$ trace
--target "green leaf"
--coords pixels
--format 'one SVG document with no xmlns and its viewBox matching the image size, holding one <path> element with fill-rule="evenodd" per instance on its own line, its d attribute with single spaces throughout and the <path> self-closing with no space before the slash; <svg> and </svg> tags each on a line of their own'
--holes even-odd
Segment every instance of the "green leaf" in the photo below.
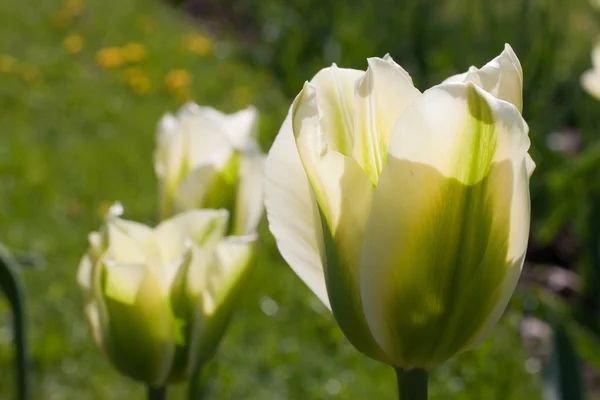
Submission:
<svg viewBox="0 0 600 400">
<path fill-rule="evenodd" d="M 588 326 L 580 322 L 567 303 L 560 299 L 545 292 L 540 292 L 536 295 L 532 295 L 539 301 L 540 307 L 540 312 L 538 316 L 553 324 L 559 323 L 569 337 L 577 355 L 586 361 L 600 374 L 600 334 Z"/>
<path fill-rule="evenodd" d="M 580 361 L 576 353 L 572 342 L 563 325 L 557 322 L 553 323 L 554 333 L 554 343 L 551 357 L 547 366 L 544 372 L 544 387 L 543 396 L 545 400 L 584 400 L 584 396 L 580 366 Z"/>
<path fill-rule="evenodd" d="M 572 340 L 578 355 L 585 360 L 600 374 L 600 336 L 584 326 L 576 322 L 574 322 L 569 328 L 569 335 Z"/>
</svg>

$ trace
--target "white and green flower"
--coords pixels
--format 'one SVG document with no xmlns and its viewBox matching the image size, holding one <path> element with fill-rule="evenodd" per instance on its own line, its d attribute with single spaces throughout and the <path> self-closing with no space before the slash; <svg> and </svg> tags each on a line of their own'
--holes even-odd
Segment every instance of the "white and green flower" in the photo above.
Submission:
<svg viewBox="0 0 600 400">
<path fill-rule="evenodd" d="M 500 317 L 516 285 L 523 264 L 528 239 L 530 214 L 529 176 L 535 166 L 529 155 L 528 127 L 522 117 L 522 68 L 508 44 L 502 54 L 480 69 L 474 67 L 422 93 L 413 85 L 410 75 L 389 57 L 369 59 L 367 72 L 334 66 L 321 70 L 298 94 L 267 158 L 265 200 L 270 229 L 285 260 L 331 310 L 344 333 L 356 348 L 373 358 L 401 368 L 428 368 L 478 344 Z"/>
<path fill-rule="evenodd" d="M 257 120 L 257 110 L 251 107 L 229 115 L 209 107 L 200 107 L 192 102 L 183 106 L 177 115 L 166 114 L 159 123 L 155 156 L 155 170 L 159 180 L 162 216 L 166 217 L 185 210 L 200 208 L 225 208 L 231 213 L 230 230 L 235 235 L 254 233 L 262 215 L 263 207 L 263 193 L 262 189 L 264 157 L 254 136 Z"/>
<path fill-rule="evenodd" d="M 101 230 L 90 234 L 88 251 L 82 258 L 78 273 L 78 280 L 83 290 L 86 315 L 96 342 L 118 370 L 131 378 L 156 386 L 188 379 L 198 364 L 212 357 L 238 302 L 254 260 L 256 236 L 225 237 L 229 214 L 225 210 L 192 210 L 177 215 L 163 222 L 153 229 L 140 223 L 125 220 L 110 214 Z"/>
</svg>

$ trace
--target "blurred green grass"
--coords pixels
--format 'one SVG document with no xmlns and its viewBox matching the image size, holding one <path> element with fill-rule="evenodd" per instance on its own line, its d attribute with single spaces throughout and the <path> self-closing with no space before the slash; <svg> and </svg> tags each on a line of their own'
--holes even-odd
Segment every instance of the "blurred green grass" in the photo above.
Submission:
<svg viewBox="0 0 600 400">
<path fill-rule="evenodd" d="M 99 0 L 85 0 L 80 11 L 77 0 L 65 3 L 54 0 L 33 4 L 15 0 L 0 1 L 0 77 L 0 239 L 12 248 L 40 252 L 47 264 L 44 269 L 23 271 L 27 289 L 36 399 L 103 399 L 142 398 L 141 386 L 116 374 L 94 346 L 84 321 L 75 273 L 89 231 L 96 229 L 107 206 L 115 199 L 124 202 L 127 218 L 153 223 L 157 211 L 156 188 L 152 166 L 155 125 L 163 112 L 174 111 L 188 94 L 199 103 L 233 111 L 252 102 L 261 110 L 261 140 L 266 150 L 275 135 L 290 102 L 286 87 L 289 83 L 273 77 L 266 67 L 248 61 L 242 55 L 253 50 L 247 44 L 228 39 L 211 39 L 212 49 L 204 57 L 188 49 L 189 34 L 201 34 L 183 14 L 157 1 L 135 0 L 116 3 Z M 215 399 L 336 399 L 393 398 L 395 390 L 393 372 L 357 353 L 344 338 L 329 313 L 283 263 L 266 228 L 262 226 L 264 244 L 260 259 L 259 284 L 243 305 L 218 354 L 211 391 Z M 518 319 L 507 316 L 481 348 L 453 359 L 432 374 L 431 399 L 539 399 L 539 376 L 526 371 L 526 359 L 518 334 Z M 8 308 L 0 301 L 0 398 L 13 398 Z M 97 59 L 99 49 L 141 43 L 147 54 L 143 60 L 115 68 L 102 68 Z M 167 90 L 165 80 L 170 70 L 186 70 L 192 80 L 188 87 Z M 148 91 L 131 87 L 130 74 L 147 78 Z M 83 41 L 81 51 L 73 53 L 73 44 L 65 46 L 65 38 L 78 34 Z M 183 387 L 173 391 L 173 398 L 183 398 Z M 479 65 L 488 58 L 477 56 Z"/>
</svg>

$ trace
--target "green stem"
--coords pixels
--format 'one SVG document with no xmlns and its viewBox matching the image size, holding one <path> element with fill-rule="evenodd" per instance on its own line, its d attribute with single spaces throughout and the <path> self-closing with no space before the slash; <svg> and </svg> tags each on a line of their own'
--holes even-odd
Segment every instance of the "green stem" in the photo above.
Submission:
<svg viewBox="0 0 600 400">
<path fill-rule="evenodd" d="M 147 395 L 148 400 L 166 400 L 167 396 L 167 390 L 166 386 L 156 387 L 148 386 L 147 390 L 148 396 Z"/>
<path fill-rule="evenodd" d="M 209 368 L 210 364 L 208 363 L 201 363 L 195 370 L 190 381 L 188 388 L 188 400 L 202 400 L 207 398 L 207 394 L 212 376 L 214 372 L 214 368 Z M 214 367 L 214 363 L 212 366 Z"/>
<path fill-rule="evenodd" d="M 16 270 L 17 266 L 14 260 L 6 248 L 0 244 L 0 290 L 4 291 L 12 309 L 13 319 L 15 358 L 16 377 L 17 389 L 17 399 L 21 400 L 25 400 L 29 398 L 29 372 L 27 364 L 28 353 L 27 344 L 27 329 L 25 317 L 25 300 L 22 285 Z"/>
<path fill-rule="evenodd" d="M 398 385 L 398 395 L 399 400 L 427 400 L 428 396 L 428 371 L 421 369 L 404 370 L 400 368 L 395 368 Z"/>
</svg>

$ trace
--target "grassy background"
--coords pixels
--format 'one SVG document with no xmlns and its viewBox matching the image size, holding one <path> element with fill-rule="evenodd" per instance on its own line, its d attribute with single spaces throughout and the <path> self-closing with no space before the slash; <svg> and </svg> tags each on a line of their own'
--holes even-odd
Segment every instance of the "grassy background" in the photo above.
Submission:
<svg viewBox="0 0 600 400">
<path fill-rule="evenodd" d="M 364 57 L 385 52 L 379 48 L 390 41 L 383 28 L 395 22 L 391 20 L 374 34 L 371 48 L 363 25 L 337 30 L 329 41 L 318 35 L 296 40 L 282 23 L 276 41 L 263 39 L 264 28 L 244 42 L 224 28 L 216 40 L 202 31 L 203 25 L 186 20 L 185 14 L 154 0 L 130 0 L 117 3 L 100 0 L 27 2 L 20 0 L 2 0 L 0 7 L 0 239 L 13 249 L 39 252 L 47 262 L 44 269 L 23 271 L 27 289 L 36 399 L 113 399 L 142 397 L 142 386 L 117 375 L 94 346 L 84 321 L 75 273 L 89 231 L 96 229 L 107 206 L 117 199 L 124 203 L 127 218 L 153 223 L 157 211 L 156 188 L 152 166 L 155 126 L 163 112 L 173 111 L 188 98 L 231 112 L 252 103 L 261 110 L 261 141 L 267 150 L 300 83 L 329 61 L 364 68 Z M 344 338 L 328 312 L 282 262 L 264 225 L 260 272 L 261 284 L 245 302 L 221 347 L 214 366 L 216 374 L 211 386 L 212 399 L 337 399 L 393 398 L 395 391 L 393 372 L 359 355 Z M 507 314 L 483 347 L 449 361 L 432 374 L 431 399 L 540 399 L 540 379 L 536 363 L 528 362 L 519 337 L 519 316 L 516 311 Z M 544 116 L 565 108 L 554 125 L 563 125 L 576 114 L 575 105 L 558 102 L 564 87 L 576 92 L 576 99 L 590 110 L 594 103 L 573 86 L 590 56 L 579 51 L 565 64 L 555 62 L 552 72 L 539 71 L 525 63 L 532 76 L 530 85 L 547 91 L 547 97 L 539 96 L 530 101 L 537 140 L 537 152 L 550 169 L 568 162 L 548 154 L 542 143 Z M 427 47 L 433 56 L 407 56 L 406 62 L 417 83 L 429 83 L 474 63 L 480 65 L 499 52 L 505 39 L 497 34 L 493 47 L 479 37 L 476 49 L 469 49 L 467 33 L 451 45 L 447 36 L 434 48 Z M 9 316 L 6 304 L 0 301 L 0 398 L 13 398 Z M 584 28 L 575 47 L 588 52 L 594 28 Z M 312 39 L 330 47 L 316 56 L 303 56 Z M 391 54 L 411 54 L 407 39 L 401 38 Z M 277 1 L 261 4 L 267 16 L 278 15 Z M 342 28 L 356 10 L 348 9 L 334 23 Z M 268 21 L 248 20 L 247 29 L 266 26 Z M 539 88 L 540 79 L 554 78 L 555 86 Z M 173 398 L 183 398 L 184 388 L 173 389 Z M 230 15 L 245 15 L 246 2 Z M 356 46 L 350 54 L 336 50 L 352 48 L 353 39 Z M 540 183 L 537 193 L 546 193 L 546 185 Z M 428 59 L 427 75 L 420 60 Z M 533 58 L 527 51 L 522 59 Z"/>
</svg>

